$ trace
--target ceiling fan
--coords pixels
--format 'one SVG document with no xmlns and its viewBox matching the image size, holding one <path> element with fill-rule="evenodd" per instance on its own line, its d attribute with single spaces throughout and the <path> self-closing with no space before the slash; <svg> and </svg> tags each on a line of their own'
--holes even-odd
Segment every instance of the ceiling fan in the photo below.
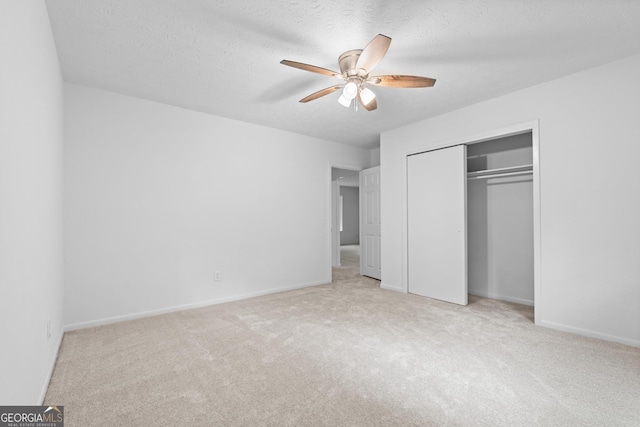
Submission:
<svg viewBox="0 0 640 427">
<path fill-rule="evenodd" d="M 353 100 L 357 98 L 358 101 L 353 104 L 356 110 L 359 102 L 366 110 L 371 111 L 377 109 L 377 103 L 375 95 L 366 85 L 383 86 L 401 88 L 411 88 L 432 87 L 436 80 L 431 78 L 425 77 L 402 75 L 392 75 L 370 76 L 371 72 L 384 57 L 391 43 L 391 38 L 379 33 L 364 49 L 349 50 L 340 55 L 338 60 L 340 69 L 339 73 L 331 70 L 303 63 L 282 59 L 281 64 L 308 71 L 337 78 L 346 82 L 331 86 L 316 92 L 298 101 L 304 103 L 314 100 L 338 90 L 342 88 L 342 93 L 338 101 L 343 106 L 350 107 Z"/>
</svg>

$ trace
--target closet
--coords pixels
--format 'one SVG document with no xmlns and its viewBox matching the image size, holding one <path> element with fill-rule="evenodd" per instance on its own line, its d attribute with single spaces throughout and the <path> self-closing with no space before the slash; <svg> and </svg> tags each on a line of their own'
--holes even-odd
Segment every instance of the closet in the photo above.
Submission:
<svg viewBox="0 0 640 427">
<path fill-rule="evenodd" d="M 466 305 L 468 294 L 533 305 L 534 299 L 533 188 L 533 152 L 531 131 L 521 134 L 415 154 L 407 157 L 407 239 L 408 263 L 407 280 L 408 292 L 459 304 Z"/>
</svg>

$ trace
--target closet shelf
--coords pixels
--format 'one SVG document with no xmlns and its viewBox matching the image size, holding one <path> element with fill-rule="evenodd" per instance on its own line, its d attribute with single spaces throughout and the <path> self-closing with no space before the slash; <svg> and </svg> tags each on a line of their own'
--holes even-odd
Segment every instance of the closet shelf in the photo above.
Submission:
<svg viewBox="0 0 640 427">
<path fill-rule="evenodd" d="M 485 179 L 497 177 L 522 175 L 529 174 L 533 173 L 533 165 L 529 164 L 531 165 L 526 165 L 510 167 L 490 169 L 478 171 L 468 172 L 467 175 L 467 179 Z"/>
</svg>

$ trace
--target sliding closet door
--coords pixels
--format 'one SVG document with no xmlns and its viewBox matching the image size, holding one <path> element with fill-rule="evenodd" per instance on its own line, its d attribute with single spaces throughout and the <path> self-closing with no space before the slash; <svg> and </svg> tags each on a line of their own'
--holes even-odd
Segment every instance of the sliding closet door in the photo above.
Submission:
<svg viewBox="0 0 640 427">
<path fill-rule="evenodd" d="M 462 145 L 409 156 L 407 160 L 408 182 L 408 292 L 462 305 L 467 305 L 467 260 L 466 215 L 466 146 Z"/>
</svg>

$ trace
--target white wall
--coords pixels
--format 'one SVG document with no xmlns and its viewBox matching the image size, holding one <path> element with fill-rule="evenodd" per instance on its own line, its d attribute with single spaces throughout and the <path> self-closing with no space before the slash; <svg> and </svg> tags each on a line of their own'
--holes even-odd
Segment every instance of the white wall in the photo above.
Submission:
<svg viewBox="0 0 640 427">
<path fill-rule="evenodd" d="M 388 132 L 381 135 L 382 193 L 382 282 L 385 287 L 402 290 L 405 273 L 403 263 L 403 196 L 405 189 L 405 154 L 410 151 L 452 144 L 511 125 L 539 119 L 540 143 L 541 245 L 541 291 L 536 303 L 539 324 L 640 346 L 640 189 L 637 166 L 640 155 L 640 127 L 637 122 L 640 104 L 640 54 L 625 59 L 601 66 Z"/>
<path fill-rule="evenodd" d="M 62 79 L 45 4 L 41 0 L 0 1 L 0 405 L 38 405 L 44 397 L 62 335 L 63 284 L 62 277 Z M 51 320 L 51 338 L 47 337 L 47 320 Z"/>
<path fill-rule="evenodd" d="M 380 166 L 380 149 L 379 147 L 370 150 L 370 167 Z"/>
<path fill-rule="evenodd" d="M 183 306 L 193 306 L 330 281 L 330 202 L 331 162 L 368 167 L 370 152 L 366 150 L 75 85 L 65 85 L 65 322 L 71 328 L 164 311 Z M 222 281 L 214 281 L 215 271 L 221 271 Z"/>
</svg>

